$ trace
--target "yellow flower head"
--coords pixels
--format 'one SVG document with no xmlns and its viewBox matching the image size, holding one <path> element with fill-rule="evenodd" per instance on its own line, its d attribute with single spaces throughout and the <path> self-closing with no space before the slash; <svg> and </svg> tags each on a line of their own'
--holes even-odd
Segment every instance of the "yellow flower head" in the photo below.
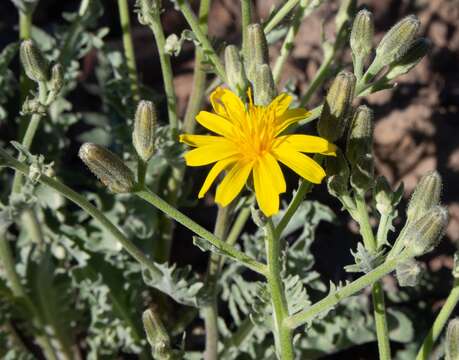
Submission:
<svg viewBox="0 0 459 360">
<path fill-rule="evenodd" d="M 187 166 L 201 166 L 214 163 L 197 197 L 202 198 L 220 173 L 226 169 L 228 172 L 216 190 L 216 202 L 226 207 L 240 192 L 252 172 L 254 188 L 258 205 L 267 217 L 279 212 L 279 194 L 286 192 L 286 183 L 278 161 L 289 167 L 304 179 L 317 184 L 326 176 L 322 167 L 309 157 L 301 153 L 318 153 L 326 155 L 335 155 L 336 147 L 323 138 L 300 134 L 280 135 L 288 126 L 307 117 L 309 113 L 304 109 L 288 109 L 293 98 L 285 93 L 278 96 L 267 106 L 254 106 L 250 93 L 247 107 L 237 95 L 227 89 L 218 88 L 211 94 L 210 99 L 215 113 L 202 111 L 196 116 L 196 121 L 219 136 L 182 134 L 180 141 L 196 148 L 184 154 Z"/>
</svg>

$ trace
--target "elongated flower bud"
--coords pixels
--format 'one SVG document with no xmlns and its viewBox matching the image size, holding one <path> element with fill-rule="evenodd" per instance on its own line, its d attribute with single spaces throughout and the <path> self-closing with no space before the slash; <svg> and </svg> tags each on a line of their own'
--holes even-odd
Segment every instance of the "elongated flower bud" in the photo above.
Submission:
<svg viewBox="0 0 459 360">
<path fill-rule="evenodd" d="M 403 240 L 407 249 L 412 256 L 420 256 L 432 250 L 439 242 L 446 228 L 448 220 L 448 214 L 446 208 L 439 206 L 435 206 L 419 219 L 410 225 L 407 230 Z"/>
<path fill-rule="evenodd" d="M 154 104 L 149 101 L 140 101 L 136 111 L 134 123 L 134 129 L 132 135 L 133 144 L 139 156 L 143 161 L 148 162 L 154 152 L 155 134 L 155 130 L 157 119 L 157 113 Z"/>
<path fill-rule="evenodd" d="M 247 80 L 243 63 L 239 53 L 239 49 L 233 45 L 228 45 L 225 50 L 225 64 L 226 72 L 228 79 L 228 84 L 233 91 L 238 94 L 244 96 L 247 88 Z"/>
<path fill-rule="evenodd" d="M 104 147 L 90 143 L 85 143 L 80 147 L 79 156 L 82 160 L 99 180 L 112 191 L 116 193 L 127 193 L 133 191 L 135 184 L 134 175 L 132 172 L 119 157 Z"/>
<path fill-rule="evenodd" d="M 51 72 L 51 81 L 50 79 L 51 90 L 57 93 L 58 92 L 60 91 L 64 83 L 64 78 L 63 69 L 61 64 L 57 63 L 52 67 Z"/>
<path fill-rule="evenodd" d="M 392 80 L 399 76 L 403 75 L 407 73 L 413 68 L 426 56 L 429 51 L 431 47 L 431 43 L 428 39 L 420 38 L 412 42 L 404 56 L 392 64 L 391 63 L 390 69 L 385 76 L 388 80 Z"/>
<path fill-rule="evenodd" d="M 416 36 L 421 23 L 416 16 L 410 15 L 397 23 L 387 32 L 379 44 L 376 50 L 376 60 L 382 67 L 402 58 L 406 53 Z"/>
<path fill-rule="evenodd" d="M 415 221 L 427 213 L 428 210 L 439 204 L 442 185 L 442 180 L 437 171 L 432 171 L 425 174 L 420 180 L 414 191 L 414 192 L 409 202 L 406 213 L 408 222 Z"/>
<path fill-rule="evenodd" d="M 20 59 L 25 71 L 26 75 L 32 80 L 39 82 L 45 82 L 49 80 L 49 65 L 47 61 L 44 57 L 41 52 L 32 40 L 26 40 L 21 43 L 20 50 Z"/>
<path fill-rule="evenodd" d="M 352 50 L 353 55 L 362 59 L 368 56 L 371 52 L 373 44 L 374 26 L 372 13 L 366 10 L 360 10 L 357 14 L 354 20 L 351 32 L 350 39 L 350 46 Z"/>
<path fill-rule="evenodd" d="M 373 138 L 373 112 L 369 107 L 362 105 L 357 108 L 354 113 L 349 130 L 346 149 L 346 154 L 347 158 L 351 164 L 359 161 L 364 155 L 372 152 Z"/>
<path fill-rule="evenodd" d="M 335 78 L 328 92 L 318 123 L 318 131 L 320 136 L 332 142 L 334 142 L 342 136 L 346 126 L 346 121 L 351 107 L 354 94 L 356 79 L 354 75 L 350 72 L 342 71 Z"/>
<path fill-rule="evenodd" d="M 274 82 L 272 73 L 270 67 L 266 64 L 257 66 L 256 72 L 253 84 L 254 94 L 254 101 L 256 105 L 268 105 L 276 95 L 276 90 Z"/>
<path fill-rule="evenodd" d="M 264 32 L 263 28 L 260 24 L 256 23 L 254 24 L 250 24 L 248 28 L 248 41 L 246 47 L 244 50 L 246 59 L 244 59 L 246 66 L 247 74 L 247 78 L 252 82 L 254 82 L 257 70 L 257 66 L 265 64 L 269 64 L 269 54 L 267 41 Z"/>
<path fill-rule="evenodd" d="M 172 354 L 173 350 L 171 349 L 169 336 L 161 320 L 155 310 L 151 309 L 147 309 L 147 310 L 143 312 L 142 319 L 144 327 L 148 342 L 153 350 L 154 358 L 163 359 L 172 359 Z"/>
<path fill-rule="evenodd" d="M 459 318 L 455 318 L 449 321 L 446 333 L 445 350 L 446 360 L 459 360 Z"/>
</svg>

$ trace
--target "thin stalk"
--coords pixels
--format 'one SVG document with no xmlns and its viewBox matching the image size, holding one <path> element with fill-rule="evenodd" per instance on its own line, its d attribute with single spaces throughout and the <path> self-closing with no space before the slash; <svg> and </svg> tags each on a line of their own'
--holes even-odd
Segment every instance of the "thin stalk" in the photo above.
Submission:
<svg viewBox="0 0 459 360">
<path fill-rule="evenodd" d="M 453 287 L 449 295 L 436 318 L 431 329 L 425 338 L 421 347 L 417 355 L 416 360 L 427 360 L 434 344 L 436 340 L 437 340 L 451 315 L 454 309 L 459 301 L 459 279 L 455 279 Z"/>
<path fill-rule="evenodd" d="M 283 360 L 294 360 L 293 339 L 293 331 L 285 325 L 284 321 L 288 316 L 288 306 L 280 275 L 282 271 L 281 261 L 282 255 L 281 256 L 280 240 L 275 230 L 271 219 L 269 219 L 265 228 L 266 234 L 265 242 L 268 271 L 267 276 L 268 287 L 270 291 L 273 310 L 274 335 L 278 357 Z"/>
<path fill-rule="evenodd" d="M 124 55 L 126 59 L 126 64 L 128 69 L 128 73 L 132 95 L 134 101 L 136 104 L 140 100 L 139 85 L 137 71 L 134 48 L 132 36 L 129 11 L 128 4 L 127 0 L 118 0 L 118 6 L 120 21 L 122 32 L 122 36 L 124 51 Z"/>
<path fill-rule="evenodd" d="M 139 157 L 137 164 L 137 181 L 139 185 L 140 186 L 144 186 L 145 182 L 146 175 L 148 164 Z"/>
<path fill-rule="evenodd" d="M 388 237 L 388 234 L 391 228 L 392 224 L 393 217 L 389 214 L 382 214 L 380 218 L 380 220 L 376 236 L 376 243 L 378 248 L 382 247 L 385 244 Z"/>
<path fill-rule="evenodd" d="M 154 8 L 151 12 L 151 16 L 149 24 L 154 36 L 159 56 L 163 79 L 164 85 L 164 90 L 166 95 L 167 101 L 168 115 L 172 138 L 173 136 L 174 140 L 178 133 L 178 127 L 177 102 L 176 95 L 173 83 L 173 75 L 170 57 L 170 55 L 165 52 L 165 48 L 166 40 L 160 17 L 160 9 Z"/>
<path fill-rule="evenodd" d="M 292 315 L 285 319 L 285 325 L 292 330 L 310 321 L 319 314 L 327 311 L 343 299 L 353 295 L 367 286 L 372 284 L 387 274 L 394 270 L 399 262 L 405 260 L 408 256 L 400 256 L 399 258 L 388 260 L 368 273 L 353 282 L 330 294 L 318 302 L 304 310 Z"/>
<path fill-rule="evenodd" d="M 407 222 L 402 229 L 399 234 L 392 247 L 387 256 L 388 259 L 395 258 L 402 250 L 405 245 L 402 241 L 407 230 L 408 226 L 408 222 Z"/>
<path fill-rule="evenodd" d="M 302 96 L 300 100 L 300 107 L 304 107 L 309 101 L 311 97 L 316 91 L 319 86 L 321 86 L 327 77 L 330 71 L 330 67 L 332 63 L 334 58 L 335 52 L 333 51 L 326 55 L 322 63 L 319 68 L 314 77 L 310 82 L 306 91 Z"/>
<path fill-rule="evenodd" d="M 305 4 L 300 4 L 297 9 L 293 18 L 290 26 L 281 48 L 280 53 L 274 65 L 273 70 L 273 77 L 276 84 L 279 82 L 282 72 L 282 70 L 292 49 L 294 45 L 294 41 L 302 21 L 304 17 L 306 8 L 307 6 L 305 1 Z"/>
<path fill-rule="evenodd" d="M 19 40 L 27 40 L 31 38 L 32 18 L 33 11 L 19 11 Z M 33 82 L 26 76 L 21 65 L 20 84 L 20 102 L 22 103 L 25 99 L 29 92 L 32 87 Z M 26 127 L 27 123 L 25 118 L 21 118 L 19 129 L 19 137 L 21 137 Z"/>
<path fill-rule="evenodd" d="M 219 57 L 213 48 L 208 38 L 201 28 L 198 20 L 193 12 L 189 3 L 187 0 L 177 0 L 176 2 L 189 25 L 192 31 L 200 43 L 205 54 L 209 59 L 213 65 L 217 74 L 221 79 L 225 83 L 227 83 L 226 75 L 224 67 Z"/>
<path fill-rule="evenodd" d="M 145 188 L 137 191 L 135 194 L 175 220 L 205 240 L 226 255 L 241 263 L 252 270 L 260 274 L 265 275 L 267 270 L 265 265 L 259 262 L 224 242 L 213 234 L 201 226 L 159 197 L 159 196 Z"/>
<path fill-rule="evenodd" d="M 264 26 L 264 32 L 267 34 L 275 28 L 287 15 L 300 1 L 301 0 L 288 0 Z"/>
<path fill-rule="evenodd" d="M 204 358 L 207 360 L 214 360 L 218 359 L 218 341 L 219 337 L 218 328 L 218 299 L 217 284 L 220 266 L 219 266 L 221 256 L 211 252 L 209 259 L 206 280 L 206 284 L 210 292 L 211 298 L 208 305 L 203 310 L 204 314 L 204 318 L 206 338 Z M 214 230 L 214 235 L 219 238 L 224 239 L 228 228 L 231 211 L 230 207 L 219 207 Z"/>
<path fill-rule="evenodd" d="M 103 213 L 93 205 L 82 195 L 76 192 L 64 184 L 54 179 L 42 174 L 38 181 L 43 184 L 48 186 L 68 199 L 77 205 L 90 215 L 96 220 L 100 222 L 103 227 L 117 239 L 125 250 L 135 259 L 141 264 L 147 268 L 156 276 L 161 276 L 162 272 L 156 267 L 155 263 L 146 257 L 139 248 L 126 237 Z M 0 158 L 6 161 L 6 166 L 11 168 L 24 174 L 28 174 L 29 170 L 29 166 L 20 162 L 12 157 L 2 149 L 0 149 Z"/>
<path fill-rule="evenodd" d="M 246 48 L 248 41 L 248 27 L 251 22 L 251 0 L 241 0 L 241 14 L 242 22 L 241 20 L 242 34 L 242 49 L 246 49 Z"/>
<path fill-rule="evenodd" d="M 359 224 L 360 228 L 360 232 L 366 249 L 373 253 L 377 250 L 376 243 L 373 232 L 370 222 L 366 205 L 365 200 L 363 196 L 358 195 L 354 198 L 356 206 L 356 219 Z"/>
</svg>

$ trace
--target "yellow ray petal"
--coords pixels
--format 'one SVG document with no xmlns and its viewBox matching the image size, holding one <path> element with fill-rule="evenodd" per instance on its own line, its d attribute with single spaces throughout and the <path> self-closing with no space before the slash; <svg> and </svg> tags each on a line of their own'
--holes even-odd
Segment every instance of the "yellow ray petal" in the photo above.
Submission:
<svg viewBox="0 0 459 360">
<path fill-rule="evenodd" d="M 226 119 L 219 115 L 205 111 L 201 111 L 196 117 L 197 122 L 206 128 L 220 135 L 227 137 L 231 137 L 233 133 L 233 125 Z"/>
<path fill-rule="evenodd" d="M 215 112 L 216 113 L 221 116 L 226 117 L 226 110 L 221 100 L 221 98 L 224 93 L 224 89 L 222 87 L 218 87 L 211 93 L 210 97 L 210 101 Z"/>
<path fill-rule="evenodd" d="M 239 123 L 245 120 L 246 109 L 244 104 L 240 98 L 234 93 L 228 89 L 224 89 L 221 98 L 226 110 L 228 120 L 234 123 Z"/>
<path fill-rule="evenodd" d="M 219 174 L 227 167 L 231 164 L 237 161 L 237 157 L 229 157 L 229 158 L 218 161 L 211 169 L 208 174 L 202 186 L 198 195 L 198 198 L 203 198 Z"/>
<path fill-rule="evenodd" d="M 239 194 L 247 180 L 253 166 L 253 162 L 236 162 L 230 170 L 218 187 L 216 192 L 216 196 L 215 201 L 221 205 L 226 206 Z"/>
<path fill-rule="evenodd" d="M 207 135 L 181 134 L 179 138 L 180 142 L 184 143 L 190 146 L 197 147 L 209 145 L 218 143 L 222 141 L 228 141 L 224 137 Z"/>
<path fill-rule="evenodd" d="M 293 134 L 291 135 L 282 136 L 277 138 L 275 146 L 282 143 L 286 143 L 297 151 L 301 152 L 312 153 L 318 153 L 326 155 L 336 156 L 336 146 L 325 139 L 320 137 L 316 136 L 297 134 Z"/>
<path fill-rule="evenodd" d="M 283 182 L 283 186 L 285 187 L 285 181 L 281 171 L 279 180 L 277 171 L 280 170 L 279 166 L 276 160 L 271 156 L 273 162 L 265 157 L 256 162 L 253 169 L 253 177 L 256 197 L 259 207 L 266 216 L 271 216 L 277 213 L 279 209 L 279 196 L 280 182 Z"/>
<path fill-rule="evenodd" d="M 305 179 L 313 183 L 318 184 L 322 181 L 326 174 L 322 167 L 309 157 L 297 151 L 292 147 L 287 144 L 283 143 L 272 150 L 277 159 L 290 168 Z"/>
<path fill-rule="evenodd" d="M 282 116 L 280 116 L 277 120 L 276 131 L 276 135 L 279 134 L 289 126 L 297 122 L 306 118 L 307 118 L 310 113 L 305 109 L 289 109 L 284 112 Z"/>
<path fill-rule="evenodd" d="M 278 193 L 282 193 L 286 191 L 286 184 L 284 176 L 280 166 L 277 160 L 270 153 L 266 153 L 259 161 L 264 169 L 266 169 L 270 179 L 274 188 Z"/>
<path fill-rule="evenodd" d="M 292 97 L 286 93 L 282 93 L 279 95 L 274 99 L 272 101 L 269 105 L 269 107 L 275 111 L 277 117 L 280 117 L 286 112 L 292 101 Z"/>
<path fill-rule="evenodd" d="M 216 143 L 199 147 L 188 152 L 184 155 L 186 162 L 187 166 L 198 166 L 207 165 L 214 162 L 221 160 L 239 153 L 239 149 L 231 142 L 227 140 L 223 140 Z"/>
</svg>

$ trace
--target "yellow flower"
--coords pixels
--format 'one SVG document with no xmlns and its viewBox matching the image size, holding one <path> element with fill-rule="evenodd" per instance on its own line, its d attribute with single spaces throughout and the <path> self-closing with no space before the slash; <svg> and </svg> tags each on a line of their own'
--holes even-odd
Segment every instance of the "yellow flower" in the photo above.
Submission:
<svg viewBox="0 0 459 360">
<path fill-rule="evenodd" d="M 326 155 L 335 155 L 336 147 L 323 138 L 301 134 L 279 135 L 290 125 L 307 117 L 309 113 L 304 109 L 288 109 L 293 98 L 285 93 L 278 96 L 267 106 L 255 106 L 249 92 L 249 103 L 246 107 L 239 97 L 228 89 L 218 88 L 211 94 L 210 99 L 215 113 L 201 111 L 196 118 L 197 122 L 220 136 L 184 134 L 180 136 L 180 141 L 196 148 L 184 154 L 187 166 L 202 166 L 214 163 L 197 197 L 202 198 L 220 173 L 227 168 L 227 173 L 217 189 L 215 201 L 223 206 L 227 206 L 240 193 L 251 173 L 257 201 L 260 208 L 267 217 L 279 212 L 279 194 L 286 192 L 286 183 L 278 161 L 290 168 L 303 178 L 313 183 L 319 184 L 326 175 L 322 167 L 309 157 L 301 153 L 318 153 Z"/>
</svg>

